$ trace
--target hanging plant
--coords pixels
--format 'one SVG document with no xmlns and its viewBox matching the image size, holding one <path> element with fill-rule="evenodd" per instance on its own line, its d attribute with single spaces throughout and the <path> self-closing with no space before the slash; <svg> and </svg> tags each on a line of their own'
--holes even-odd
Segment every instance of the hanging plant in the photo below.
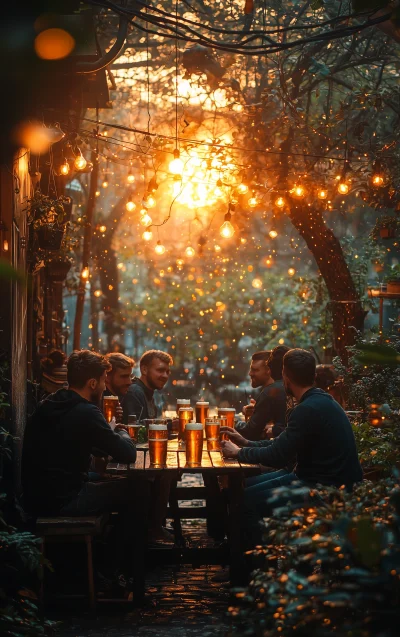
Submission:
<svg viewBox="0 0 400 637">
<path fill-rule="evenodd" d="M 54 199 L 38 191 L 37 190 L 32 198 L 28 200 L 28 224 L 31 224 L 34 230 L 38 230 L 39 228 L 44 226 L 53 227 L 62 226 L 67 220 L 66 216 L 71 204 L 71 198 L 63 196 Z"/>
<path fill-rule="evenodd" d="M 373 229 L 370 234 L 371 239 L 376 240 L 377 242 L 378 238 L 387 239 L 394 238 L 396 235 L 396 231 L 399 226 L 399 221 L 396 217 L 385 215 L 377 220 L 375 225 Z"/>
</svg>

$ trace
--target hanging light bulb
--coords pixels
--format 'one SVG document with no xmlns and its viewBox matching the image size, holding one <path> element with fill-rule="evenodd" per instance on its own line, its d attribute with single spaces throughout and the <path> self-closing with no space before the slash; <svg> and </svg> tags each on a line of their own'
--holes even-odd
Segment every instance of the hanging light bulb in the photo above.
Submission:
<svg viewBox="0 0 400 637">
<path fill-rule="evenodd" d="M 190 258 L 195 256 L 195 249 L 190 245 L 188 245 L 185 250 L 185 255 Z"/>
<path fill-rule="evenodd" d="M 135 181 L 135 177 L 130 168 L 129 172 L 127 176 L 127 183 L 129 184 L 133 184 Z"/>
<path fill-rule="evenodd" d="M 141 225 L 146 227 L 152 224 L 152 218 L 146 212 L 140 219 L 140 223 Z"/>
<path fill-rule="evenodd" d="M 293 276 L 295 274 L 296 270 L 292 267 L 288 269 L 288 274 L 289 276 Z"/>
<path fill-rule="evenodd" d="M 105 225 L 101 225 L 99 228 L 99 230 L 101 233 L 105 233 L 107 228 L 106 227 Z"/>
<path fill-rule="evenodd" d="M 136 206 L 136 205 L 133 200 L 131 195 L 129 200 L 127 201 L 126 206 L 127 211 L 131 212 L 135 210 Z"/>
<path fill-rule="evenodd" d="M 96 298 L 100 298 L 102 295 L 102 291 L 99 289 L 94 291 L 94 295 Z"/>
<path fill-rule="evenodd" d="M 223 190 L 219 187 L 217 186 L 214 191 L 214 193 L 215 197 L 220 198 L 224 196 L 224 194 Z"/>
<path fill-rule="evenodd" d="M 380 174 L 373 174 L 371 179 L 372 183 L 373 186 L 378 187 L 382 186 L 384 183 L 384 177 Z"/>
<path fill-rule="evenodd" d="M 342 179 L 341 179 L 338 185 L 338 187 L 337 189 L 339 193 L 344 195 L 348 193 L 349 189 L 349 185 Z"/>
<path fill-rule="evenodd" d="M 237 190 L 239 194 L 243 195 L 247 193 L 248 191 L 248 186 L 242 182 L 237 186 Z"/>
<path fill-rule="evenodd" d="M 235 231 L 233 226 L 230 221 L 231 219 L 231 213 L 228 211 L 225 215 L 224 219 L 224 223 L 221 225 L 220 229 L 220 233 L 221 237 L 226 238 L 231 238 L 234 234 Z"/>
<path fill-rule="evenodd" d="M 269 234 L 268 232 L 270 238 L 273 239 L 274 239 L 278 236 L 278 232 L 273 228 L 269 231 Z"/>
<path fill-rule="evenodd" d="M 328 197 L 328 192 L 326 189 L 322 188 L 318 191 L 317 195 L 319 199 L 324 200 Z"/>
<path fill-rule="evenodd" d="M 234 205 L 237 205 L 238 203 L 238 199 L 235 195 L 231 195 L 230 199 L 230 203 Z"/>
<path fill-rule="evenodd" d="M 154 208 L 156 204 L 156 201 L 154 197 L 150 194 L 144 199 L 143 204 L 143 205 L 147 207 L 148 208 Z"/>
<path fill-rule="evenodd" d="M 89 271 L 89 267 L 87 266 L 85 266 L 82 271 L 81 275 L 82 279 L 87 280 L 89 277 L 90 272 Z"/>
<path fill-rule="evenodd" d="M 75 157 L 74 164 L 74 166 L 76 170 L 82 170 L 86 168 L 87 162 L 87 161 L 80 151 L 79 150 L 79 154 Z"/>
<path fill-rule="evenodd" d="M 163 255 L 164 254 L 166 250 L 165 246 L 161 244 L 160 240 L 158 240 L 156 246 L 155 245 L 155 250 L 156 254 L 161 255 Z M 150 234 L 152 235 L 151 231 Z M 147 230 L 146 232 L 144 234 L 146 234 Z M 144 239 L 144 235 L 143 236 Z"/>
<path fill-rule="evenodd" d="M 380 187 L 385 184 L 384 183 L 385 180 L 381 164 L 379 160 L 375 160 L 373 167 L 373 172 L 371 178 L 371 182 L 372 186 L 376 187 Z"/>
<path fill-rule="evenodd" d="M 70 166 L 68 162 L 64 159 L 63 163 L 60 166 L 59 171 L 60 175 L 61 175 L 65 176 L 69 174 L 70 170 Z"/>
<path fill-rule="evenodd" d="M 257 206 L 258 205 L 258 201 L 254 194 L 253 195 L 253 196 L 249 198 L 248 202 L 248 206 L 251 208 L 253 208 Z"/>
<path fill-rule="evenodd" d="M 104 173 L 104 175 L 102 185 L 103 188 L 107 188 L 109 184 L 109 175 L 108 173 Z"/>
<path fill-rule="evenodd" d="M 293 196 L 297 198 L 302 198 L 304 197 L 306 193 L 305 188 L 301 185 L 295 185 L 293 189 L 290 192 L 292 195 Z"/>
<path fill-rule="evenodd" d="M 275 205 L 279 208 L 281 208 L 285 207 L 286 203 L 285 199 L 281 196 L 278 196 L 275 201 Z"/>
<path fill-rule="evenodd" d="M 172 175 L 179 176 L 181 177 L 183 172 L 184 166 L 183 162 L 180 158 L 180 153 L 179 149 L 176 148 L 174 151 L 174 159 L 170 162 L 169 167 L 169 171 Z"/>
<path fill-rule="evenodd" d="M 216 252 L 220 252 L 221 251 L 221 247 L 217 244 L 214 245 L 214 249 Z"/>
<path fill-rule="evenodd" d="M 142 235 L 143 240 L 148 241 L 152 240 L 153 234 L 150 227 L 148 227 Z"/>
</svg>

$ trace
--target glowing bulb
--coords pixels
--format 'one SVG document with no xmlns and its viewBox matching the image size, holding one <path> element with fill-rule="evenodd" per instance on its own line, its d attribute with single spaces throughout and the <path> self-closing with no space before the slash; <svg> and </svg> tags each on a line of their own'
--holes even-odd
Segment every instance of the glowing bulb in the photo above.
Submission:
<svg viewBox="0 0 400 637">
<path fill-rule="evenodd" d="M 187 246 L 185 250 L 185 254 L 187 257 L 191 257 L 195 256 L 195 251 L 193 247 L 189 245 L 190 246 Z"/>
<path fill-rule="evenodd" d="M 86 265 L 82 271 L 81 275 L 82 279 L 83 279 L 87 280 L 89 277 L 89 269 Z"/>
<path fill-rule="evenodd" d="M 106 232 L 106 228 L 107 229 L 105 225 L 101 225 L 99 228 L 99 231 L 102 233 Z"/>
<path fill-rule="evenodd" d="M 238 199 L 237 197 L 233 195 L 230 199 L 230 203 L 234 205 L 238 204 Z"/>
<path fill-rule="evenodd" d="M 75 158 L 74 162 L 74 166 L 76 170 L 83 170 L 85 169 L 87 164 L 87 160 L 85 159 L 81 153 Z"/>
<path fill-rule="evenodd" d="M 7 239 L 4 239 L 3 244 L 3 251 L 7 252 L 9 249 L 9 244 Z"/>
<path fill-rule="evenodd" d="M 140 219 L 140 221 L 141 225 L 146 227 L 152 224 L 152 218 L 146 212 Z"/>
<path fill-rule="evenodd" d="M 372 182 L 373 186 L 379 187 L 383 185 L 384 181 L 384 179 L 382 175 L 378 174 L 374 174 L 372 177 Z"/>
<path fill-rule="evenodd" d="M 305 189 L 304 187 L 300 185 L 297 185 L 290 191 L 292 195 L 298 198 L 301 198 L 305 196 Z"/>
<path fill-rule="evenodd" d="M 69 162 L 65 161 L 61 165 L 59 170 L 60 174 L 65 176 L 69 174 L 70 170 Z"/>
<path fill-rule="evenodd" d="M 126 204 L 126 210 L 130 212 L 134 211 L 136 207 L 136 204 L 131 200 L 129 200 Z"/>
<path fill-rule="evenodd" d="M 143 234 L 142 233 L 142 237 L 145 241 L 149 241 L 152 239 L 153 235 L 153 234 L 150 228 L 147 228 Z"/>
<path fill-rule="evenodd" d="M 323 189 L 320 189 L 318 192 L 318 198 L 322 200 L 326 199 L 328 195 L 328 194 L 327 190 Z"/>
<path fill-rule="evenodd" d="M 289 276 L 293 276 L 295 273 L 296 272 L 294 268 L 292 268 L 292 267 L 288 269 L 288 274 Z"/>
<path fill-rule="evenodd" d="M 275 200 L 275 204 L 278 208 L 282 208 L 284 207 L 286 203 L 284 198 L 281 196 L 280 196 Z"/>
<path fill-rule="evenodd" d="M 248 187 L 246 184 L 242 183 L 241 183 L 237 186 L 237 190 L 239 194 L 246 194 L 248 191 Z"/>
<path fill-rule="evenodd" d="M 262 280 L 258 278 L 254 278 L 252 282 L 252 287 L 256 288 L 257 289 L 261 289 L 262 287 Z"/>
<path fill-rule="evenodd" d="M 145 199 L 144 203 L 148 208 L 152 208 L 155 207 L 156 203 L 156 202 L 155 198 L 151 195 L 150 195 Z"/>
<path fill-rule="evenodd" d="M 102 291 L 100 290 L 95 290 L 94 292 L 94 296 L 98 298 L 102 296 Z"/>
<path fill-rule="evenodd" d="M 220 252 L 221 251 L 221 247 L 220 246 L 216 244 L 214 247 L 214 249 L 216 252 Z"/>
<path fill-rule="evenodd" d="M 269 236 L 271 239 L 275 239 L 278 235 L 278 233 L 275 229 L 271 229 L 269 232 Z"/>
<path fill-rule="evenodd" d="M 215 197 L 220 198 L 224 196 L 224 194 L 223 190 L 219 187 L 217 186 L 214 191 L 214 193 Z"/>
<path fill-rule="evenodd" d="M 340 182 L 338 186 L 338 192 L 341 194 L 347 194 L 349 190 L 349 188 L 348 184 L 344 182 Z"/>
<path fill-rule="evenodd" d="M 233 225 L 229 222 L 231 221 L 226 221 L 221 225 L 220 229 L 220 233 L 221 237 L 226 238 L 231 238 L 234 234 L 235 231 Z"/>
<path fill-rule="evenodd" d="M 166 250 L 165 246 L 160 243 L 160 241 L 158 241 L 155 247 L 155 250 L 156 254 L 161 255 L 163 255 L 164 254 Z M 146 234 L 147 230 L 146 232 L 143 234 Z M 150 234 L 152 234 L 151 232 Z"/>
<path fill-rule="evenodd" d="M 170 162 L 169 166 L 169 170 L 170 174 L 178 176 L 182 176 L 184 165 L 183 161 L 180 158 L 180 153 L 178 149 L 175 149 L 174 154 L 174 159 Z"/>
<path fill-rule="evenodd" d="M 253 208 L 257 206 L 258 205 L 258 201 L 256 197 L 255 196 L 251 196 L 253 197 L 249 198 L 248 203 L 249 207 Z"/>
<path fill-rule="evenodd" d="M 107 188 L 109 184 L 108 177 L 107 173 L 106 175 L 105 173 L 104 178 L 102 183 L 102 187 L 105 188 Z"/>
<path fill-rule="evenodd" d="M 135 181 L 135 176 L 130 171 L 127 176 L 127 183 L 129 184 L 133 184 Z"/>
</svg>

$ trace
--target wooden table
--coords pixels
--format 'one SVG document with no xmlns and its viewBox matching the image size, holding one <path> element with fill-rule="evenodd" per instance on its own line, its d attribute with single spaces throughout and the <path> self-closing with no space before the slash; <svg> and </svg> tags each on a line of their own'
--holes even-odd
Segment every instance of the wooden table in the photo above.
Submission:
<svg viewBox="0 0 400 637">
<path fill-rule="evenodd" d="M 228 479 L 228 537 L 230 553 L 230 569 L 231 583 L 235 584 L 240 577 L 241 551 L 241 523 L 240 516 L 244 477 L 259 473 L 258 466 L 242 463 L 236 460 L 228 460 L 223 458 L 220 451 L 203 451 L 201 467 L 187 467 L 185 451 L 179 448 L 178 441 L 174 440 L 168 442 L 167 466 L 163 468 L 155 468 L 151 466 L 147 444 L 137 445 L 137 462 L 129 465 L 117 463 L 110 463 L 107 467 L 107 473 L 132 478 L 137 475 L 152 477 L 159 475 L 163 472 L 175 472 L 178 480 L 183 473 L 199 473 L 217 476 L 226 475 Z"/>
</svg>

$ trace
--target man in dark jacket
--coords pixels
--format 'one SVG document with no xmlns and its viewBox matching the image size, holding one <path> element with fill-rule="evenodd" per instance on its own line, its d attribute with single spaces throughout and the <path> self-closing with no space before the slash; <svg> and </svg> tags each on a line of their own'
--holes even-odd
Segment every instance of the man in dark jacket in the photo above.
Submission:
<svg viewBox="0 0 400 637">
<path fill-rule="evenodd" d="M 283 357 L 290 348 L 283 346 L 278 346 L 270 352 L 266 351 L 255 352 L 252 357 L 249 374 L 253 388 L 261 387 L 261 392 L 253 404 L 254 410 L 248 422 L 238 422 L 236 428 L 242 436 L 252 441 L 260 440 L 267 434 L 273 437 L 278 436 L 285 427 L 286 397 L 282 379 L 282 373 Z"/>
<path fill-rule="evenodd" d="M 101 482 L 90 482 L 87 477 L 92 453 L 96 450 L 99 455 L 109 455 L 116 461 L 123 463 L 133 463 L 136 459 L 136 448 L 125 430 L 111 430 L 98 406 L 105 388 L 106 373 L 111 368 L 105 357 L 91 351 L 83 350 L 74 352 L 68 359 L 67 374 L 69 389 L 62 389 L 51 395 L 40 404 L 27 425 L 24 436 L 22 470 L 25 507 L 34 516 L 47 515 L 80 516 L 119 511 L 123 519 L 121 520 L 122 542 L 125 555 L 124 564 L 131 566 L 126 553 L 132 543 L 132 527 L 137 516 L 138 499 L 134 495 L 127 480 L 112 480 Z"/>
<path fill-rule="evenodd" d="M 354 484 L 362 480 L 362 470 L 359 462 L 355 440 L 351 425 L 342 407 L 327 393 L 314 387 L 316 364 L 313 355 L 305 350 L 294 349 L 286 353 L 283 360 L 283 377 L 286 393 L 295 398 L 298 404 L 290 414 L 286 429 L 274 441 L 248 442 L 248 446 L 242 448 L 230 441 L 222 443 L 223 453 L 226 458 L 236 458 L 241 462 L 267 465 L 280 470 L 295 460 L 294 472 L 279 475 L 267 474 L 260 476 L 259 482 L 245 489 L 245 515 L 254 522 L 262 517 L 270 515 L 271 511 L 267 502 L 273 488 L 289 485 L 296 481 L 312 486 L 319 484 L 339 487 L 343 485 L 350 490 Z M 231 438 L 240 443 L 234 431 Z M 224 428 L 225 432 L 229 434 L 229 428 Z"/>
</svg>

